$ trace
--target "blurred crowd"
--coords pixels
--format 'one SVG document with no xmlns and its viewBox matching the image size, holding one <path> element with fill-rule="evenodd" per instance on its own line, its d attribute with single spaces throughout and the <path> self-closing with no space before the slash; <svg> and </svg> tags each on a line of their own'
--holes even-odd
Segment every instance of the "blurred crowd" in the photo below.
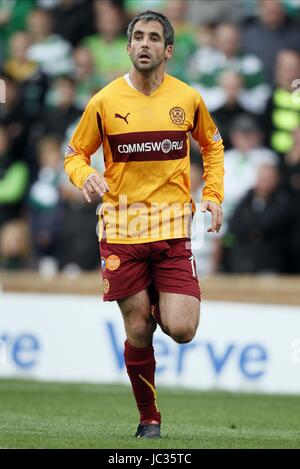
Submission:
<svg viewBox="0 0 300 469">
<path fill-rule="evenodd" d="M 63 155 L 69 139 L 89 99 L 111 80 L 127 72 L 131 63 L 126 52 L 126 24 L 138 12 L 149 8 L 166 13 L 175 28 L 175 52 L 167 71 L 200 91 L 223 137 L 225 148 L 225 177 L 224 224 L 219 235 L 204 235 L 204 246 L 195 246 L 199 274 L 205 275 L 216 272 L 253 273 L 300 273 L 300 3 L 293 0 L 6 0 L 0 0 L 0 269 L 37 269 L 42 273 L 61 271 L 73 273 L 98 269 L 99 259 L 95 225 L 98 200 L 86 205 L 81 192 L 70 184 L 63 170 Z M 191 166 L 191 191 L 196 201 L 200 200 L 203 170 L 199 148 L 192 143 Z M 93 166 L 103 171 L 102 149 L 93 156 Z M 210 220 L 207 215 L 204 222 L 208 227 Z"/>
</svg>

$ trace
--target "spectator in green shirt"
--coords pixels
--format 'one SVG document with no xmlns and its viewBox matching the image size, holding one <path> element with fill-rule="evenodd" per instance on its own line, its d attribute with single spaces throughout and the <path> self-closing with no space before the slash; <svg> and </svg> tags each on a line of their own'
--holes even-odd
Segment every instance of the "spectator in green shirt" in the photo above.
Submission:
<svg viewBox="0 0 300 469">
<path fill-rule="evenodd" d="M 93 57 L 90 50 L 86 47 L 79 47 L 74 50 L 73 58 L 74 56 L 74 76 L 76 84 L 75 87 L 75 103 L 78 108 L 84 109 L 91 97 L 96 93 L 105 85 L 100 73 L 96 73 L 94 63 Z"/>
<path fill-rule="evenodd" d="M 265 104 L 270 94 L 270 87 L 265 78 L 263 65 L 260 59 L 253 54 L 245 53 L 241 47 L 240 31 L 236 25 L 229 23 L 221 23 L 216 27 L 213 46 L 200 47 L 190 61 L 190 71 L 193 82 L 198 83 L 205 99 L 205 90 L 210 90 L 214 88 L 218 88 L 218 81 L 220 74 L 226 70 L 230 70 L 239 73 L 243 80 L 244 88 L 248 93 L 249 97 L 248 101 L 252 112 L 263 112 Z"/>
<path fill-rule="evenodd" d="M 42 71 L 47 75 L 52 78 L 65 74 L 71 73 L 73 70 L 72 53 L 72 45 L 59 35 L 54 33 L 53 24 L 51 13 L 45 10 L 38 10 L 38 9 L 31 12 L 27 22 L 31 44 L 28 50 L 28 58 L 33 61 L 39 64 Z"/>
<path fill-rule="evenodd" d="M 125 25 L 125 18 L 123 13 L 119 6 L 108 0 L 95 1 L 96 29 L 98 33 L 83 40 L 82 45 L 90 50 L 94 60 L 96 70 L 101 76 L 106 84 L 124 73 L 125 74 L 130 66 L 130 60 L 126 53 L 127 39 L 123 33 Z"/>
<path fill-rule="evenodd" d="M 157 11 L 163 11 L 161 10 L 166 6 L 167 0 L 147 0 L 145 3 L 145 0 L 125 0 L 124 3 L 125 10 L 129 17 L 132 18 L 138 14 L 140 12 L 146 9 Z M 170 1 L 173 3 L 173 0 L 168 0 Z"/>
<path fill-rule="evenodd" d="M 11 35 L 17 31 L 26 29 L 26 21 L 29 14 L 35 6 L 35 0 L 0 0 L 0 41 L 2 40 L 6 47 L 8 46 L 8 42 Z"/>
<path fill-rule="evenodd" d="M 185 0 L 169 0 L 166 4 L 163 12 L 170 20 L 175 30 L 176 38 L 176 46 L 172 58 L 167 65 L 167 72 L 183 81 L 188 82 L 190 81 L 188 70 L 189 61 L 192 55 L 196 52 L 197 48 L 196 31 L 186 19 L 189 5 Z"/>
<path fill-rule="evenodd" d="M 0 126 L 0 226 L 11 219 L 17 218 L 21 215 L 22 206 L 29 180 L 29 174 L 28 169 L 24 161 L 20 161 L 16 160 L 11 152 L 11 145 L 7 130 L 4 126 Z"/>
</svg>

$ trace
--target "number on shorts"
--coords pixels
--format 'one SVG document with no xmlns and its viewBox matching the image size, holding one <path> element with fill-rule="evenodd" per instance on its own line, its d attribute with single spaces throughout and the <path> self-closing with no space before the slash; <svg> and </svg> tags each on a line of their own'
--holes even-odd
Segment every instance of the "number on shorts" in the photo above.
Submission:
<svg viewBox="0 0 300 469">
<path fill-rule="evenodd" d="M 195 259 L 193 255 L 188 259 L 191 261 L 192 273 L 193 277 L 196 277 Z"/>
</svg>

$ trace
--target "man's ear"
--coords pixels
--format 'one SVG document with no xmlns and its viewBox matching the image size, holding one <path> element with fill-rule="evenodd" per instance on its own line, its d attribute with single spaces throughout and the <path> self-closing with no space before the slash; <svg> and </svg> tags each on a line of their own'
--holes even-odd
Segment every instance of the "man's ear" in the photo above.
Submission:
<svg viewBox="0 0 300 469">
<path fill-rule="evenodd" d="M 166 47 L 165 54 L 165 59 L 167 60 L 172 58 L 174 49 L 173 45 L 169 45 Z"/>
<path fill-rule="evenodd" d="M 127 49 L 126 47 L 127 51 L 128 56 L 130 53 L 130 45 L 131 44 L 127 43 Z"/>
</svg>

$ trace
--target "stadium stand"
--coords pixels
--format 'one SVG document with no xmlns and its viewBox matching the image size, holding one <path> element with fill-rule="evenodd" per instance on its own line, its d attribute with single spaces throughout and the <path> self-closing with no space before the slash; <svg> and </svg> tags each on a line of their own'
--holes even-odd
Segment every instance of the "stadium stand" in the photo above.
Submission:
<svg viewBox="0 0 300 469">
<path fill-rule="evenodd" d="M 29 234 L 23 238 L 26 245 L 16 251 L 0 247 L 0 268 L 15 271 L 29 268 L 42 271 L 49 261 L 56 272 L 75 267 L 80 271 L 96 271 L 98 267 L 98 251 L 96 239 L 96 203 L 89 209 L 69 187 L 62 170 L 64 147 L 88 99 L 114 77 L 127 71 L 129 63 L 124 52 L 126 46 L 125 25 L 133 14 L 140 9 L 143 2 L 128 0 L 76 0 L 70 1 L 18 0 L 14 2 L 0 2 L 0 78 L 6 86 L 6 102 L 0 105 L 0 237 L 7 240 L 7 232 L 14 233 L 17 228 Z M 194 2 L 161 0 L 148 3 L 169 15 L 175 26 L 178 44 L 175 56 L 169 67 L 169 72 L 202 90 L 209 108 L 224 135 L 225 161 L 229 173 L 247 167 L 251 169 L 251 176 L 245 186 L 245 177 L 236 177 L 232 192 L 232 178 L 228 177 L 227 191 L 232 210 L 221 232 L 217 249 L 208 246 L 208 267 L 198 269 L 203 273 L 242 272 L 249 273 L 300 274 L 299 233 L 299 160 L 300 98 L 294 80 L 300 79 L 299 60 L 299 9 L 291 8 L 290 2 L 244 1 L 237 8 L 232 8 L 232 2 L 201 2 L 201 16 Z M 266 163 L 266 155 L 274 155 L 274 164 L 278 166 L 278 191 L 285 194 L 285 217 L 292 212 L 288 231 L 279 229 L 273 258 L 276 250 L 276 266 L 240 263 L 248 248 L 235 231 L 235 216 L 253 203 L 248 191 L 253 191 L 256 183 L 253 170 Z M 241 113 L 254 120 L 260 136 L 256 151 L 247 151 L 247 165 L 240 164 L 244 157 L 231 138 Z M 81 224 L 90 225 L 85 234 L 91 241 L 95 232 L 95 240 L 70 247 L 71 231 Z M 240 229 L 257 233 L 257 227 L 251 225 L 251 217 L 246 217 Z M 199 198 L 203 181 L 195 176 L 193 192 Z M 201 154 L 193 158 L 192 171 L 201 172 Z M 267 243 L 264 232 L 260 230 L 261 247 Z M 78 223 L 71 224 L 70 219 L 78 217 Z M 233 262 L 226 262 L 235 256 L 239 263 Z M 238 194 L 233 204 L 232 193 Z M 43 157 L 43 153 L 48 152 L 48 158 Z M 220 7 L 223 12 L 220 22 Z"/>
</svg>

